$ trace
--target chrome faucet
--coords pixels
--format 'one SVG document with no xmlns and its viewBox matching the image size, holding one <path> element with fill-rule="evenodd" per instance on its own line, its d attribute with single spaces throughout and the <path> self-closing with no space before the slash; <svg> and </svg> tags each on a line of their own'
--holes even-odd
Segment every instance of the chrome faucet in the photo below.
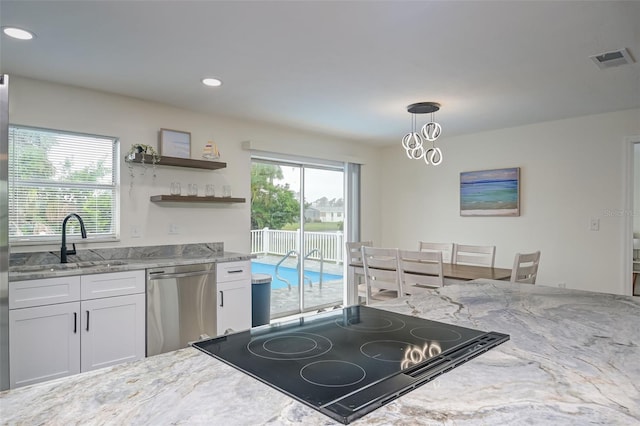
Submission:
<svg viewBox="0 0 640 426">
<path fill-rule="evenodd" d="M 87 238 L 86 230 L 82 219 L 77 213 L 72 213 L 67 215 L 63 221 L 62 228 L 62 239 L 60 257 L 61 263 L 68 263 L 67 259 L 67 255 L 76 255 L 76 250 L 75 243 L 72 244 L 73 248 L 72 250 L 67 250 L 66 245 L 66 225 L 69 219 L 73 217 L 77 218 L 80 224 L 81 230 L 81 234 L 83 239 Z"/>
</svg>

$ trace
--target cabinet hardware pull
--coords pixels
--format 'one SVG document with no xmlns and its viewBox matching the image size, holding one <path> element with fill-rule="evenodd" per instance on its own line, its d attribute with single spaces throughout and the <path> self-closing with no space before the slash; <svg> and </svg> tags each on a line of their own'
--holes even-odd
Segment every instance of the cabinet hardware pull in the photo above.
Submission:
<svg viewBox="0 0 640 426">
<path fill-rule="evenodd" d="M 239 269 L 241 270 L 232 270 L 226 271 L 230 274 L 235 273 L 241 273 L 245 270 Z"/>
<path fill-rule="evenodd" d="M 77 312 L 74 312 L 74 331 L 73 331 L 75 335 L 77 332 Z"/>
<path fill-rule="evenodd" d="M 221 301 L 219 306 L 222 307 L 224 306 L 224 293 L 223 291 L 219 291 L 220 295 L 220 297 Z"/>
<path fill-rule="evenodd" d="M 200 276 L 210 275 L 215 273 L 215 271 L 199 271 L 184 273 L 163 273 L 151 276 L 151 272 L 149 278 L 150 280 L 165 279 L 181 278 L 185 277 Z"/>
<path fill-rule="evenodd" d="M 90 311 L 87 310 L 86 313 L 87 317 L 86 324 L 86 331 L 89 331 L 89 319 Z"/>
</svg>

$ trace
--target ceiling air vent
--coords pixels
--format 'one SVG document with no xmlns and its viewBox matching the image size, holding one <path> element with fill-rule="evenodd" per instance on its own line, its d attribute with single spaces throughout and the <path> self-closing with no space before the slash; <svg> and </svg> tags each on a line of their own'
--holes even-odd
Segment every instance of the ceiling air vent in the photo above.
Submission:
<svg viewBox="0 0 640 426">
<path fill-rule="evenodd" d="M 599 68 L 604 69 L 618 66 L 628 64 L 632 64 L 634 60 L 627 48 L 618 50 L 604 53 L 596 55 L 590 57 Z"/>
</svg>

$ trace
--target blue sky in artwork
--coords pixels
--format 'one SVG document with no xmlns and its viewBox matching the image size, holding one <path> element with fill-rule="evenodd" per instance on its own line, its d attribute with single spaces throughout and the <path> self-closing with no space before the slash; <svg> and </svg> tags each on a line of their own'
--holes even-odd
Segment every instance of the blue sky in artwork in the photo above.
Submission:
<svg viewBox="0 0 640 426">
<path fill-rule="evenodd" d="M 461 183 L 465 183 L 483 181 L 491 181 L 512 180 L 516 180 L 518 175 L 518 168 L 509 168 L 507 169 L 501 169 L 489 170 L 466 172 L 462 172 L 460 179 Z"/>
</svg>

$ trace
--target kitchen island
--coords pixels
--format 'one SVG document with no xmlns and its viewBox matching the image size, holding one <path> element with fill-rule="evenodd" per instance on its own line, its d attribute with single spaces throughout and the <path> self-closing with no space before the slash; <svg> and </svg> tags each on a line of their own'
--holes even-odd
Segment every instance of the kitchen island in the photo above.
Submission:
<svg viewBox="0 0 640 426">
<path fill-rule="evenodd" d="M 387 301 L 374 305 L 380 308 L 466 327 L 510 334 L 510 340 L 357 420 L 351 424 L 510 424 L 640 424 L 640 298 L 613 295 L 487 280 L 479 280 L 440 288 L 422 294 Z M 228 425 L 287 424 L 335 424 L 333 420 L 192 347 L 134 362 L 0 393 L 0 420 L 5 424 L 222 424 Z"/>
</svg>

